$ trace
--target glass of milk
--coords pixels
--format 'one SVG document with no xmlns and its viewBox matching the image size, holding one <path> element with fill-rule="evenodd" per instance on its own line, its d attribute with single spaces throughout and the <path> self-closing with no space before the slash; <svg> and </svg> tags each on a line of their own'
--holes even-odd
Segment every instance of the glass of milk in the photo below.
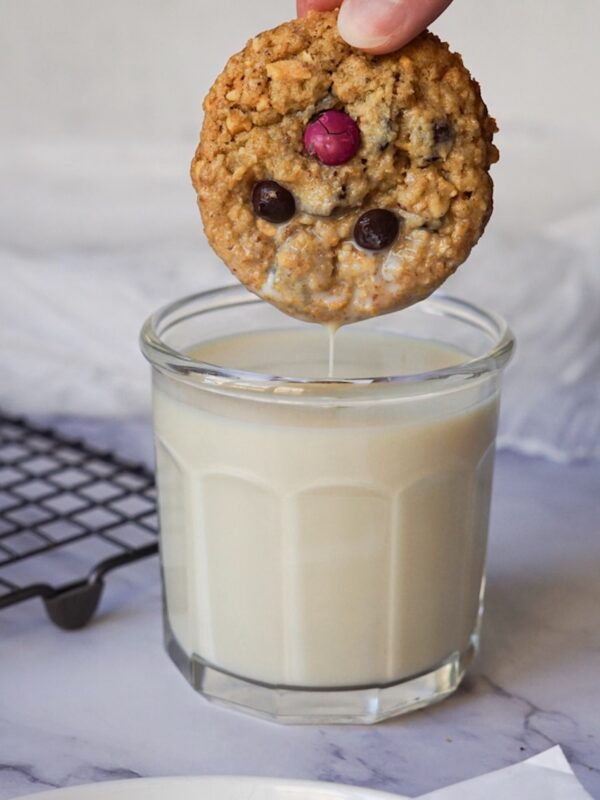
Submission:
<svg viewBox="0 0 600 800">
<path fill-rule="evenodd" d="M 342 328 L 335 336 L 332 373 L 328 330 L 288 318 L 238 285 L 190 297 L 160 310 L 144 325 L 142 348 L 152 367 L 166 645 L 170 656 L 194 688 L 212 700 L 284 722 L 371 723 L 439 701 L 456 690 L 477 649 L 481 619 L 488 525 L 501 376 L 515 343 L 503 319 L 460 300 L 438 295 L 405 311 Z"/>
</svg>

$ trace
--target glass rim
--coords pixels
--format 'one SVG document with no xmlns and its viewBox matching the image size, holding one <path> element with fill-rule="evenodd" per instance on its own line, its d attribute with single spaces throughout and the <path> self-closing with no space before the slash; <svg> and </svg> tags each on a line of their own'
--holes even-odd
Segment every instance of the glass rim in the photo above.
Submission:
<svg viewBox="0 0 600 800">
<path fill-rule="evenodd" d="M 494 340 L 493 345 L 483 354 L 444 368 L 409 374 L 352 378 L 337 377 L 315 379 L 238 370 L 199 360 L 170 346 L 164 339 L 165 334 L 174 327 L 193 317 L 238 306 L 266 304 L 264 300 L 253 294 L 241 285 L 230 285 L 190 295 L 162 306 L 145 321 L 140 334 L 140 346 L 143 354 L 152 366 L 179 376 L 194 374 L 214 386 L 267 391 L 296 386 L 303 389 L 313 386 L 322 388 L 379 386 L 420 384 L 451 379 L 471 379 L 502 370 L 510 359 L 515 347 L 515 338 L 509 325 L 499 314 L 445 293 L 438 292 L 413 306 L 423 312 L 442 317 L 449 317 L 484 332 Z"/>
</svg>

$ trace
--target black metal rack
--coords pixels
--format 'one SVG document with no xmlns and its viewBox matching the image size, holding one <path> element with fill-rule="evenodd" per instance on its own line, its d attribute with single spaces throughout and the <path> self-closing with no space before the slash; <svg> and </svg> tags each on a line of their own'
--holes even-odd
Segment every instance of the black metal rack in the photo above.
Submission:
<svg viewBox="0 0 600 800">
<path fill-rule="evenodd" d="M 83 627 L 92 618 L 101 597 L 105 576 L 114 569 L 155 554 L 158 549 L 157 537 L 158 527 L 154 478 L 148 469 L 21 418 L 0 415 L 0 610 L 37 596 L 43 599 L 49 618 L 59 627 L 71 630 Z"/>
</svg>

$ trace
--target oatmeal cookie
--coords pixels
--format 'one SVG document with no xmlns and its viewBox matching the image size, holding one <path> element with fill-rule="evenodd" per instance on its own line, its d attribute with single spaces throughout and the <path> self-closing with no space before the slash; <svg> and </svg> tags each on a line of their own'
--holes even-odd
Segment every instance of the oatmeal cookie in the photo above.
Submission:
<svg viewBox="0 0 600 800">
<path fill-rule="evenodd" d="M 191 169 L 206 233 L 213 248 L 245 287 L 292 316 L 309 321 L 342 324 L 397 310 L 425 298 L 457 269 L 480 237 L 492 211 L 492 183 L 488 170 L 499 156 L 492 140 L 496 127 L 481 98 L 479 88 L 456 53 L 428 31 L 392 55 L 373 56 L 351 48 L 337 34 L 337 12 L 327 12 L 288 22 L 249 41 L 244 51 L 232 57 L 206 98 L 203 130 Z"/>
</svg>

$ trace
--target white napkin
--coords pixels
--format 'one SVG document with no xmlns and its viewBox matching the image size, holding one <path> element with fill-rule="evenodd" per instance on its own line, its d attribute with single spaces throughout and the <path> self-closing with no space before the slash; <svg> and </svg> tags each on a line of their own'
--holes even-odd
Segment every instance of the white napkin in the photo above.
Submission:
<svg viewBox="0 0 600 800">
<path fill-rule="evenodd" d="M 498 800 L 590 800 L 590 796 L 583 788 L 575 776 L 561 748 L 557 746 L 521 763 L 421 796 L 421 800 Z"/>
</svg>

